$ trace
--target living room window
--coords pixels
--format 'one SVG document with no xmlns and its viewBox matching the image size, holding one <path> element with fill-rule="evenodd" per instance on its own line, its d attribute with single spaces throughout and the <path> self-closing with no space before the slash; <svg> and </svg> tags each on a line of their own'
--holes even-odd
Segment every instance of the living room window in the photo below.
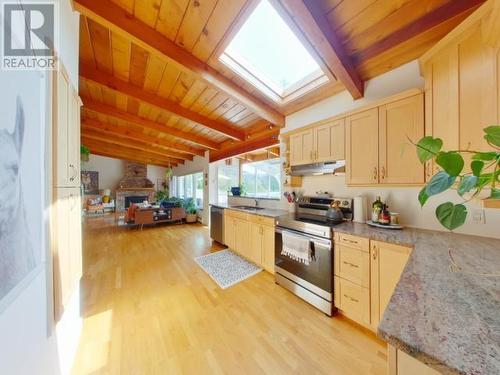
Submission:
<svg viewBox="0 0 500 375">
<path fill-rule="evenodd" d="M 191 174 L 177 177 L 177 196 L 180 198 L 194 198 L 198 209 L 203 209 L 204 184 L 203 183 L 203 175 L 202 171 L 197 173 Z"/>
<path fill-rule="evenodd" d="M 258 198 L 262 198 L 279 199 L 281 195 L 280 168 L 280 159 L 276 158 L 277 159 L 266 160 L 248 163 L 243 164 L 241 168 L 241 176 L 244 189 L 247 196 Z"/>
</svg>

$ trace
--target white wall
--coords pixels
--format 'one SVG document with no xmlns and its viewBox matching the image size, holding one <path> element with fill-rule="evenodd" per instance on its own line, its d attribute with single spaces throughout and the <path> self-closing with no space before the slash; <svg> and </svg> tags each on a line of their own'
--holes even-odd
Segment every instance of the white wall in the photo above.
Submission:
<svg viewBox="0 0 500 375">
<path fill-rule="evenodd" d="M 119 182 L 124 176 L 125 161 L 120 159 L 91 154 L 88 162 L 85 163 L 83 169 L 90 171 L 95 171 L 99 172 L 99 190 L 101 191 L 107 188 L 112 189 L 112 194 L 118 186 Z M 147 165 L 147 178 L 156 185 L 158 179 L 165 179 L 165 174 L 166 168 L 161 166 Z"/>
<path fill-rule="evenodd" d="M 193 161 L 185 161 L 184 164 L 181 164 L 173 168 L 173 176 L 182 176 L 195 173 L 202 172 L 204 176 L 204 182 L 205 180 L 205 175 L 209 173 L 209 153 L 207 150 L 204 157 L 194 156 Z M 205 186 L 204 191 L 203 204 L 203 208 L 202 212 L 199 212 L 199 217 L 200 215 L 203 224 L 208 225 L 209 221 L 209 201 L 210 197 L 209 188 L 209 184 Z M 172 195 L 174 192 L 174 190 L 171 186 L 170 191 Z"/>
<path fill-rule="evenodd" d="M 455 192 L 449 192 L 445 194 L 430 198 L 428 203 L 421 209 L 417 198 L 420 188 L 412 187 L 397 187 L 385 188 L 381 187 L 353 188 L 346 185 L 344 176 L 309 176 L 303 178 L 302 188 L 294 190 L 303 194 L 312 195 L 319 191 L 327 191 L 337 196 L 354 197 L 358 195 L 366 196 L 370 204 L 378 194 L 384 199 L 387 199 L 390 210 L 401 213 L 401 222 L 406 225 L 428 229 L 444 230 L 434 215 L 436 206 L 444 200 L 454 200 L 458 203 Z M 355 109 L 391 95 L 413 88 L 423 88 L 424 81 L 421 77 L 417 60 L 405 65 L 366 82 L 365 98 L 354 101 L 346 91 L 326 99 L 291 115 L 286 117 L 286 125 L 282 132 L 284 133 L 350 110 Z M 500 238 L 499 224 L 500 220 L 500 210 L 489 209 L 485 211 L 486 215 L 486 224 L 476 224 L 472 222 L 472 212 L 480 208 L 476 205 L 469 203 L 469 214 L 467 223 L 456 232 Z M 282 198 L 282 206 L 286 208 L 287 205 Z"/>
<path fill-rule="evenodd" d="M 50 254 L 48 244 L 48 204 L 51 193 L 50 173 L 44 173 L 40 175 L 46 190 L 41 192 L 32 187 L 32 194 L 45 197 L 46 202 L 42 202 L 40 209 L 45 217 L 43 239 L 39 245 L 44 261 L 44 266 L 36 276 L 30 280 L 22 291 L 0 315 L 0 374 L 64 374 L 68 373 L 77 347 L 81 326 L 79 293 L 75 294 L 59 324 L 55 329 L 50 325 L 53 320 L 52 309 Z M 68 71 L 71 82 L 78 88 L 78 69 L 79 21 L 78 14 L 72 12 L 69 0 L 61 0 L 59 24 L 61 38 L 58 53 Z M 41 123 L 45 151 L 36 156 L 46 164 L 42 171 L 51 171 L 50 141 L 51 137 L 50 96 L 47 83 L 47 91 L 42 99 L 46 113 L 45 121 Z M 25 191 L 29 193 L 30 186 L 24 186 Z M 8 90 L 8 87 L 1 86 L 0 90 Z"/>
</svg>

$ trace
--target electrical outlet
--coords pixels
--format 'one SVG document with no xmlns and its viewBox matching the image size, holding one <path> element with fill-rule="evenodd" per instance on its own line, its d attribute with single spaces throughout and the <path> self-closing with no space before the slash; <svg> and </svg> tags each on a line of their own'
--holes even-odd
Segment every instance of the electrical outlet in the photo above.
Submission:
<svg viewBox="0 0 500 375">
<path fill-rule="evenodd" d="M 476 209 L 472 210 L 472 219 L 473 223 L 478 224 L 485 224 L 485 214 L 484 209 Z"/>
</svg>

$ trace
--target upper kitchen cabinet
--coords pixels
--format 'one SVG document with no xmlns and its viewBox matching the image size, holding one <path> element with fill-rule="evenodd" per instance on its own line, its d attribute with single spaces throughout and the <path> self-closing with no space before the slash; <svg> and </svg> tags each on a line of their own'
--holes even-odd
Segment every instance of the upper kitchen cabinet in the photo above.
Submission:
<svg viewBox="0 0 500 375">
<path fill-rule="evenodd" d="M 319 162 L 341 160 L 345 160 L 345 130 L 344 119 L 339 119 L 323 125 L 318 126 L 314 128 L 314 145 L 313 156 L 315 162 Z"/>
<path fill-rule="evenodd" d="M 314 135 L 313 129 L 310 129 L 294 134 L 290 136 L 290 166 L 297 165 L 307 164 L 313 162 L 313 147 L 314 143 L 313 139 Z"/>
<path fill-rule="evenodd" d="M 349 184 L 377 184 L 379 172 L 378 167 L 379 119 L 378 108 L 374 108 L 369 110 L 354 114 L 348 117 L 345 122 L 346 126 L 346 182 Z"/>
<path fill-rule="evenodd" d="M 500 37 L 500 24 L 493 14 L 493 2 L 488 2 L 426 53 L 420 60 L 425 79 L 426 107 L 426 134 L 443 139 L 443 149 L 455 149 L 488 150 L 491 149 L 484 140 L 482 129 L 490 125 L 498 124 L 500 117 Z M 435 169 L 430 170 L 426 177 L 431 177 Z"/>
<path fill-rule="evenodd" d="M 344 119 L 336 119 L 328 122 L 291 135 L 290 138 L 290 165 L 292 166 L 318 162 L 345 160 L 345 132 Z"/>
<path fill-rule="evenodd" d="M 53 89 L 54 142 L 53 153 L 54 151 L 54 185 L 57 187 L 80 187 L 80 110 L 81 102 L 77 91 L 71 83 L 65 69 L 61 63 L 61 68 L 56 72 L 54 72 Z"/>
<path fill-rule="evenodd" d="M 424 136 L 424 103 L 423 94 L 421 94 L 401 100 L 383 105 L 379 109 L 379 182 L 382 184 L 424 184 L 424 167 L 420 162 L 415 151 L 415 146 L 411 144 L 410 140 L 415 143 Z"/>
<path fill-rule="evenodd" d="M 350 185 L 372 185 L 376 184 L 399 185 L 415 185 L 424 183 L 424 169 L 417 158 L 415 148 L 409 141 L 417 142 L 424 134 L 424 104 L 423 94 L 415 90 L 397 95 L 370 109 L 355 113 L 346 118 L 346 182 Z"/>
</svg>

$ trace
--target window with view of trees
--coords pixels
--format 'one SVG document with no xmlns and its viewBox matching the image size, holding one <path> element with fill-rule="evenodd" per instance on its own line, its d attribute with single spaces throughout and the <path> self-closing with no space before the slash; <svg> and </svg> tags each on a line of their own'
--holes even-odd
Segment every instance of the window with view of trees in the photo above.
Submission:
<svg viewBox="0 0 500 375">
<path fill-rule="evenodd" d="M 194 198 L 196 205 L 199 209 L 203 209 L 204 184 L 203 181 L 203 172 L 182 176 L 177 176 L 177 194 L 179 198 Z"/>
<path fill-rule="evenodd" d="M 280 159 L 273 159 L 256 162 L 242 164 L 242 184 L 247 196 L 259 198 L 268 198 L 279 199 L 281 194 L 280 171 Z"/>
<path fill-rule="evenodd" d="M 228 193 L 233 186 L 239 186 L 239 171 L 237 165 L 222 165 L 217 168 L 218 202 L 218 203 L 222 204 L 226 204 L 228 199 Z"/>
</svg>

